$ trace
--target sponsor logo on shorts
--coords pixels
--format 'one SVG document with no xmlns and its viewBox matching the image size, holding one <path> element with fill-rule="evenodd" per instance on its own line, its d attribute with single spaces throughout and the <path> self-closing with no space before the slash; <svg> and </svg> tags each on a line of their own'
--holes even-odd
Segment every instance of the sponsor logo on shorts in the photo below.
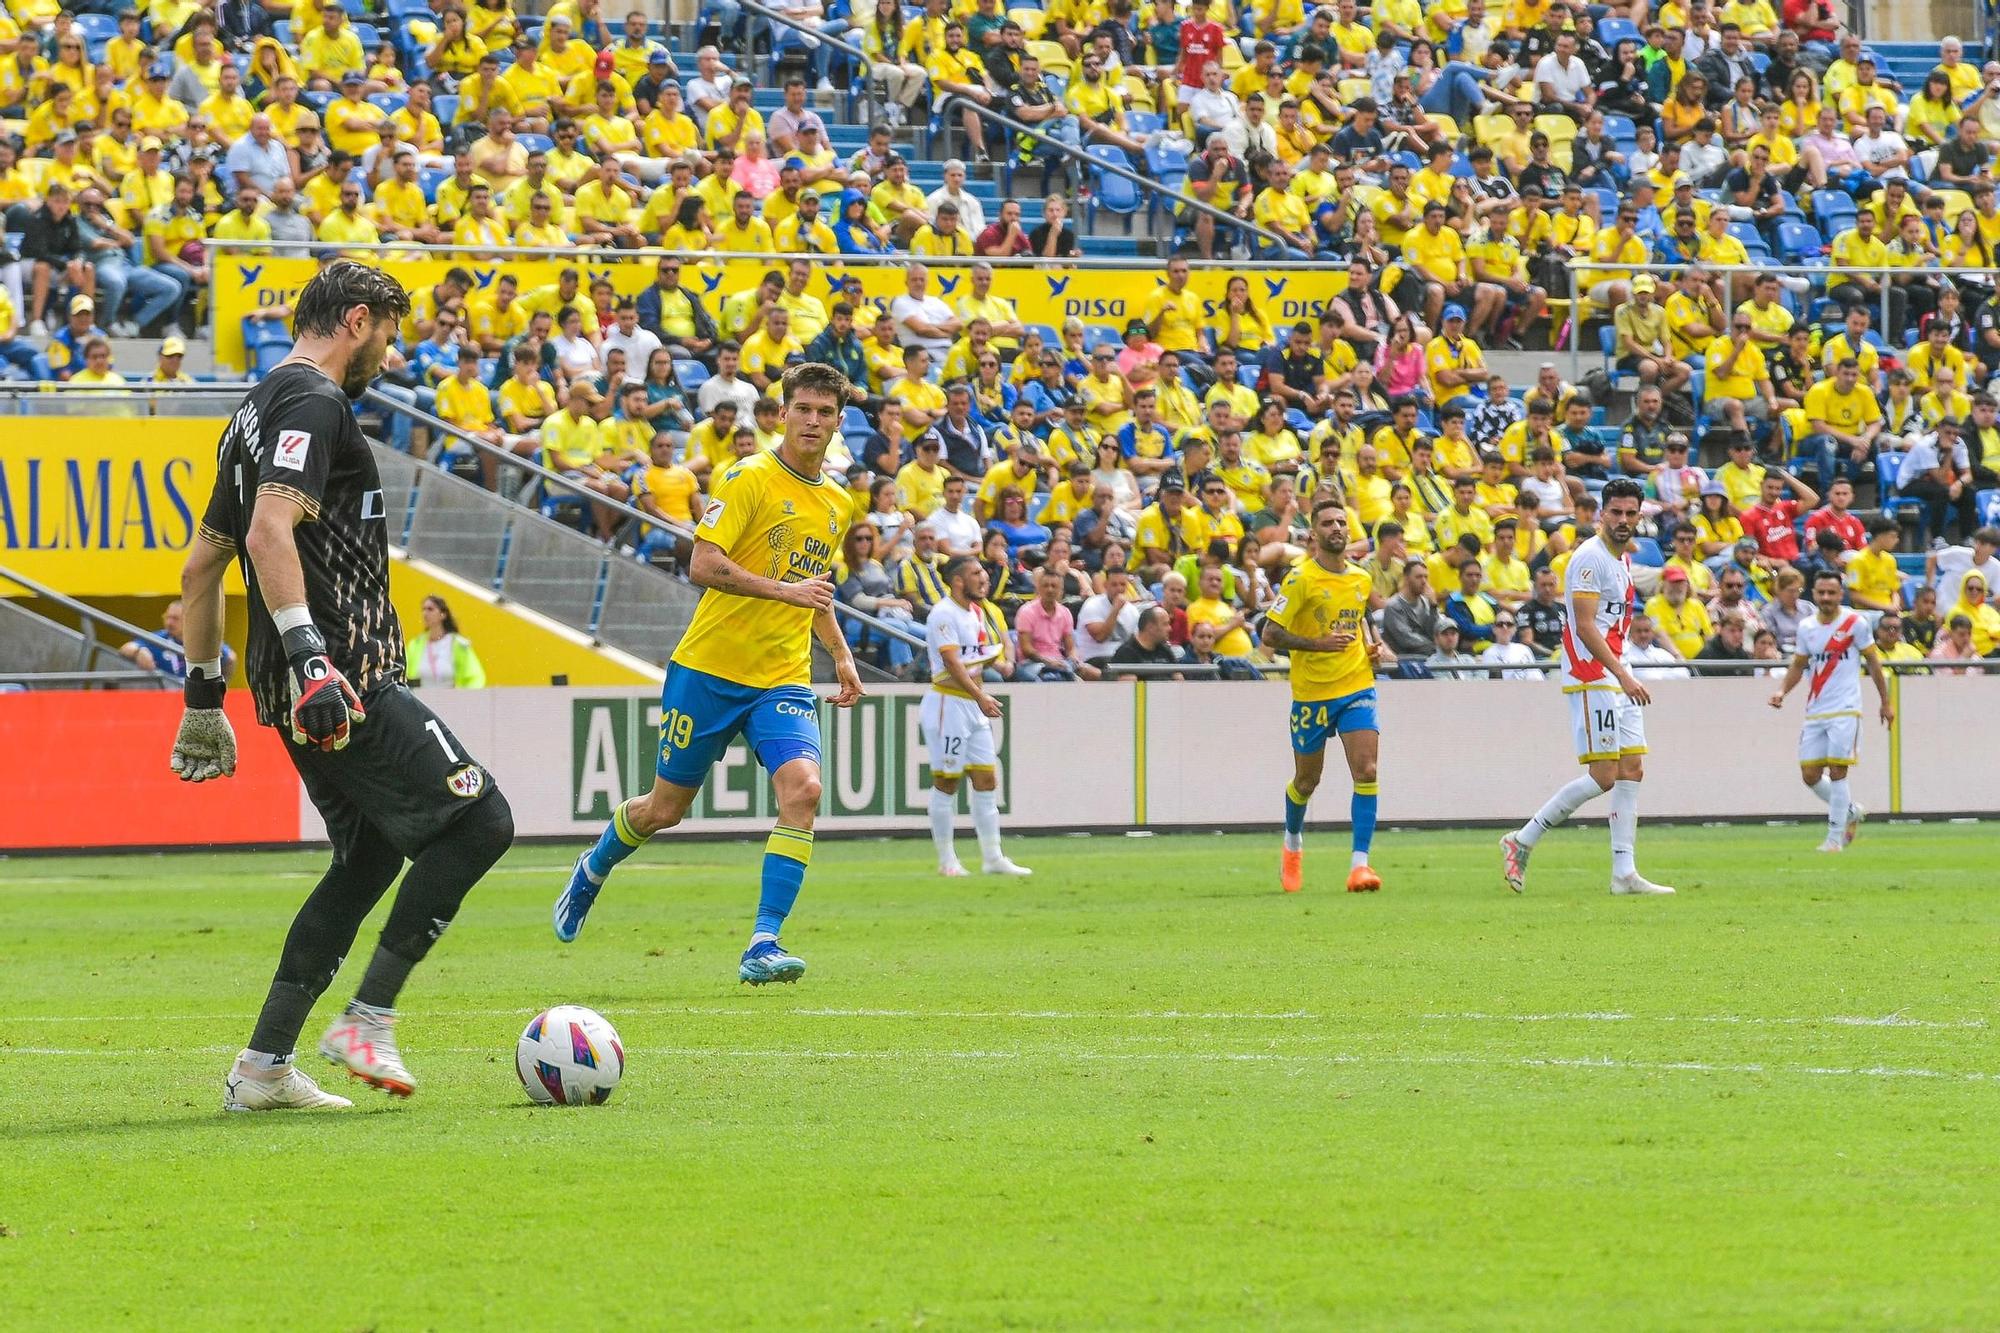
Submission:
<svg viewBox="0 0 2000 1333">
<path fill-rule="evenodd" d="M 446 785 L 453 794 L 461 798 L 468 799 L 476 797 L 482 793 L 486 784 L 486 774 L 477 764 L 466 764 L 453 771 L 446 779 Z"/>
<path fill-rule="evenodd" d="M 817 718 L 817 708 L 788 701 L 781 701 L 776 706 L 776 711 L 782 715 L 810 718 Z"/>
</svg>

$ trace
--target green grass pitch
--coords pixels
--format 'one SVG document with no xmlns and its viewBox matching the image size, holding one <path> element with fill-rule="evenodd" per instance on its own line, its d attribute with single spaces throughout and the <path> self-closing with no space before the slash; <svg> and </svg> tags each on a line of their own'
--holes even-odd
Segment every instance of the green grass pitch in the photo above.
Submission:
<svg viewBox="0 0 2000 1333">
<path fill-rule="evenodd" d="M 576 946 L 554 943 L 547 912 L 575 849 L 520 848 L 475 894 L 407 995 L 402 1043 L 421 1090 L 405 1105 L 313 1072 L 358 1099 L 351 1113 L 225 1117 L 218 1101 L 292 911 L 325 861 L 323 852 L 0 861 L 0 1326 L 15 1328 L 1310 1328 L 1990 1328 L 2000 1324 L 2000 1212 L 1992 826 L 1871 826 L 1846 856 L 1815 856 L 1818 827 L 1643 828 L 1641 866 L 1683 890 L 1675 900 L 1611 899 L 1602 822 L 1551 835 L 1522 898 L 1501 888 L 1493 834 L 1384 831 L 1380 896 L 1345 895 L 1344 834 L 1311 836 L 1304 895 L 1277 893 L 1275 836 L 1013 839 L 1032 881 L 937 880 L 924 842 L 826 842 L 786 939 L 812 966 L 802 985 L 751 991 L 733 975 L 753 907 L 756 847 L 658 840 L 618 874 Z M 512 1071 L 512 1042 L 535 1009 L 560 1001 L 596 1006 L 619 1027 L 631 1060 L 622 1088 L 603 1108 L 531 1109 Z M 365 960 L 379 915 L 305 1034 L 307 1049 Z"/>
</svg>

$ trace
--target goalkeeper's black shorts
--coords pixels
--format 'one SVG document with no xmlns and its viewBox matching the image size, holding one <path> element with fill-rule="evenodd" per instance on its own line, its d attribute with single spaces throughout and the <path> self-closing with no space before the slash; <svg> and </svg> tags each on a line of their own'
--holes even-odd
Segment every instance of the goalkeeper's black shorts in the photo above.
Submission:
<svg viewBox="0 0 2000 1333">
<path fill-rule="evenodd" d="M 491 774 L 469 754 L 447 726 L 402 683 L 382 685 L 361 699 L 367 720 L 352 727 L 348 746 L 332 753 L 292 743 L 288 723 L 278 726 L 307 794 L 324 821 L 338 860 L 345 851 L 385 841 L 407 859 L 413 859 L 468 809 L 497 790 Z"/>
</svg>

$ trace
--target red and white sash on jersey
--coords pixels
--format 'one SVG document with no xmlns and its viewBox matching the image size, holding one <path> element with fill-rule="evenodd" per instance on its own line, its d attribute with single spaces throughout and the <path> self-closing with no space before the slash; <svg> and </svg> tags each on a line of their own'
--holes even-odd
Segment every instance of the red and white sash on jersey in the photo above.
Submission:
<svg viewBox="0 0 2000 1333">
<path fill-rule="evenodd" d="M 1853 646 L 1860 619 L 1858 613 L 1850 610 L 1830 636 L 1825 647 L 1822 664 L 1812 675 L 1809 686 L 1808 709 L 1817 701 L 1822 691 Z"/>
</svg>

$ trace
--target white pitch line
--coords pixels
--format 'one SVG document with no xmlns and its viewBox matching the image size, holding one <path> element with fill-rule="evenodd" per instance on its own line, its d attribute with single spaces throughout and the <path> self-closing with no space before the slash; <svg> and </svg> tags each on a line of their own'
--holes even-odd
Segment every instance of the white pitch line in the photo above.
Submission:
<svg viewBox="0 0 2000 1333">
<path fill-rule="evenodd" d="M 1988 1022 L 1978 1019 L 1950 1020 L 1922 1020 L 1895 1014 L 1876 1016 L 1834 1015 L 1825 1016 L 1641 1015 L 1612 1011 L 1586 1011 L 1519 1014 L 1474 1012 L 1422 1014 L 1421 1018 L 1431 1021 L 1522 1023 L 1586 1023 L 1641 1022 L 1776 1026 L 1826 1025 L 1833 1026 L 1956 1030 L 1988 1028 Z"/>
<path fill-rule="evenodd" d="M 1890 1066 L 1800 1066 L 1692 1061 L 1640 1061 L 1590 1057 L 1431 1055 L 1298 1055 L 1267 1052 L 1191 1052 L 1145 1053 L 1050 1049 L 1028 1050 L 777 1050 L 671 1047 L 634 1052 L 647 1059 L 818 1060 L 879 1063 L 992 1062 L 1049 1060 L 1112 1063 L 1247 1063 L 1298 1066 L 1482 1067 L 1649 1073 L 1683 1073 L 2000 1082 L 2000 1074 L 1983 1071 L 1952 1071 Z M 0 1047 L 0 1056 L 125 1058 L 221 1054 L 233 1049 L 225 1045 L 183 1048 L 81 1049 L 43 1047 Z M 486 1048 L 433 1048 L 432 1054 L 486 1055 Z"/>
<path fill-rule="evenodd" d="M 785 1017 L 855 1019 L 1058 1022 L 1349 1022 L 1351 1017 L 1307 1011 L 1210 1011 L 930 1010 L 922 1009 L 671 1005 L 619 1007 L 616 1016 L 759 1018 Z M 1529 1024 L 1670 1023 L 1764 1026 L 1819 1026 L 1945 1030 L 1985 1030 L 1991 1025 L 1982 1019 L 1922 1020 L 1896 1014 L 1865 1016 L 1640 1015 L 1616 1011 L 1587 1011 L 1512 1014 L 1472 1011 L 1418 1015 L 1425 1021 Z M 243 1018 L 242 1012 L 174 1015 L 44 1015 L 22 1021 L 37 1023 L 106 1024 L 130 1022 L 222 1022 Z M 536 1006 L 423 1010 L 412 1016 L 419 1018 L 527 1017 L 541 1011 Z"/>
</svg>

